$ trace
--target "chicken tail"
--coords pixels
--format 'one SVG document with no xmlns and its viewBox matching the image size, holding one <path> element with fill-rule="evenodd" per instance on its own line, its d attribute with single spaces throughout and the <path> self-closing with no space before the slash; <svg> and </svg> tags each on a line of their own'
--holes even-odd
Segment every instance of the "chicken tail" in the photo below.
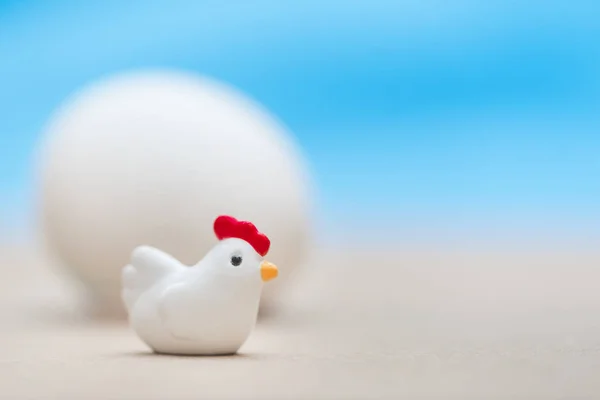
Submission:
<svg viewBox="0 0 600 400">
<path fill-rule="evenodd" d="M 147 246 L 139 246 L 133 252 L 131 258 L 130 263 L 123 268 L 122 273 L 122 298 L 128 311 L 130 312 L 140 296 L 146 291 L 159 282 L 166 276 L 184 269 L 184 266 L 171 256 L 153 247 Z"/>
</svg>

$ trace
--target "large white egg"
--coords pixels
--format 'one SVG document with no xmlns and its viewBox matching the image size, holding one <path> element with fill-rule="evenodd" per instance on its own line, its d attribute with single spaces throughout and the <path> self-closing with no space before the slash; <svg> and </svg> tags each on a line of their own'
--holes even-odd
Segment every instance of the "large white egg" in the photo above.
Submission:
<svg viewBox="0 0 600 400">
<path fill-rule="evenodd" d="M 195 264 L 217 242 L 211 227 L 215 217 L 224 214 L 252 222 L 271 239 L 271 250 L 266 258 L 279 266 L 281 277 L 265 285 L 263 304 L 275 303 L 292 270 L 305 259 L 310 242 L 311 216 L 311 187 L 307 169 L 298 148 L 284 127 L 257 104 L 224 84 L 190 74 L 168 71 L 155 71 L 122 74 L 93 84 L 85 88 L 60 108 L 49 124 L 41 148 L 39 192 L 41 203 L 41 220 L 47 244 L 63 265 L 83 282 L 96 307 L 106 315 L 123 315 L 120 293 L 120 273 L 135 246 L 145 244 L 152 245 L 172 254 L 186 264 Z"/>
</svg>

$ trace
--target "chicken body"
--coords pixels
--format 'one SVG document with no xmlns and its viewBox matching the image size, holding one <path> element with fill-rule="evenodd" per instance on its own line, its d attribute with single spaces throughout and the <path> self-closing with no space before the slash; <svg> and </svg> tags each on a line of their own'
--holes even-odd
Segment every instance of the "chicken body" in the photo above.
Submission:
<svg viewBox="0 0 600 400">
<path fill-rule="evenodd" d="M 261 257 L 245 240 L 230 238 L 221 241 L 196 265 L 188 267 L 169 255 L 153 247 L 141 246 L 133 251 L 130 264 L 124 268 L 122 276 L 123 286 L 122 297 L 129 313 L 130 324 L 140 338 L 156 353 L 196 355 L 216 355 L 236 353 L 246 340 L 255 325 L 263 282 L 277 276 L 276 266 L 263 261 Z"/>
</svg>

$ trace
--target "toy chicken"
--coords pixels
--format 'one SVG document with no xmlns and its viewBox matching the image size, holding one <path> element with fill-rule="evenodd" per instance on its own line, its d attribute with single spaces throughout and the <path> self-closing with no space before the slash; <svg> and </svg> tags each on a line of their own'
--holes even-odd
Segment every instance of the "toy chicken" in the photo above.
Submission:
<svg viewBox="0 0 600 400">
<path fill-rule="evenodd" d="M 270 248 L 270 240 L 251 223 L 228 216 L 219 216 L 214 222 L 214 231 L 219 241 L 197 265 L 185 266 L 173 257 L 153 247 L 141 246 L 133 250 L 130 262 L 122 271 L 122 297 L 128 311 L 130 324 L 139 337 L 156 353 L 190 355 L 223 355 L 236 353 L 249 336 L 256 322 L 263 283 L 277 277 L 279 271 L 275 265 L 263 260 Z"/>
</svg>

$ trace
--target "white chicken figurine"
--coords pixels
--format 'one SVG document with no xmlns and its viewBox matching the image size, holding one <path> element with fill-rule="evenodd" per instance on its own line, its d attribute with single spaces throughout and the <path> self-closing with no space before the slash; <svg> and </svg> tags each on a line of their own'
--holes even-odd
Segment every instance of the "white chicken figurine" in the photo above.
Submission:
<svg viewBox="0 0 600 400">
<path fill-rule="evenodd" d="M 263 260 L 271 245 L 268 237 L 258 231 L 252 223 L 238 220 L 229 216 L 220 216 L 214 222 L 214 231 L 219 241 L 199 263 L 189 268 L 171 256 L 153 247 L 140 246 L 133 251 L 129 265 L 125 266 L 122 273 L 122 297 L 128 311 L 130 324 L 140 338 L 156 353 L 191 355 L 223 355 L 236 353 L 246 340 L 255 325 L 263 282 L 270 280 L 278 276 L 277 266 Z"/>
</svg>

